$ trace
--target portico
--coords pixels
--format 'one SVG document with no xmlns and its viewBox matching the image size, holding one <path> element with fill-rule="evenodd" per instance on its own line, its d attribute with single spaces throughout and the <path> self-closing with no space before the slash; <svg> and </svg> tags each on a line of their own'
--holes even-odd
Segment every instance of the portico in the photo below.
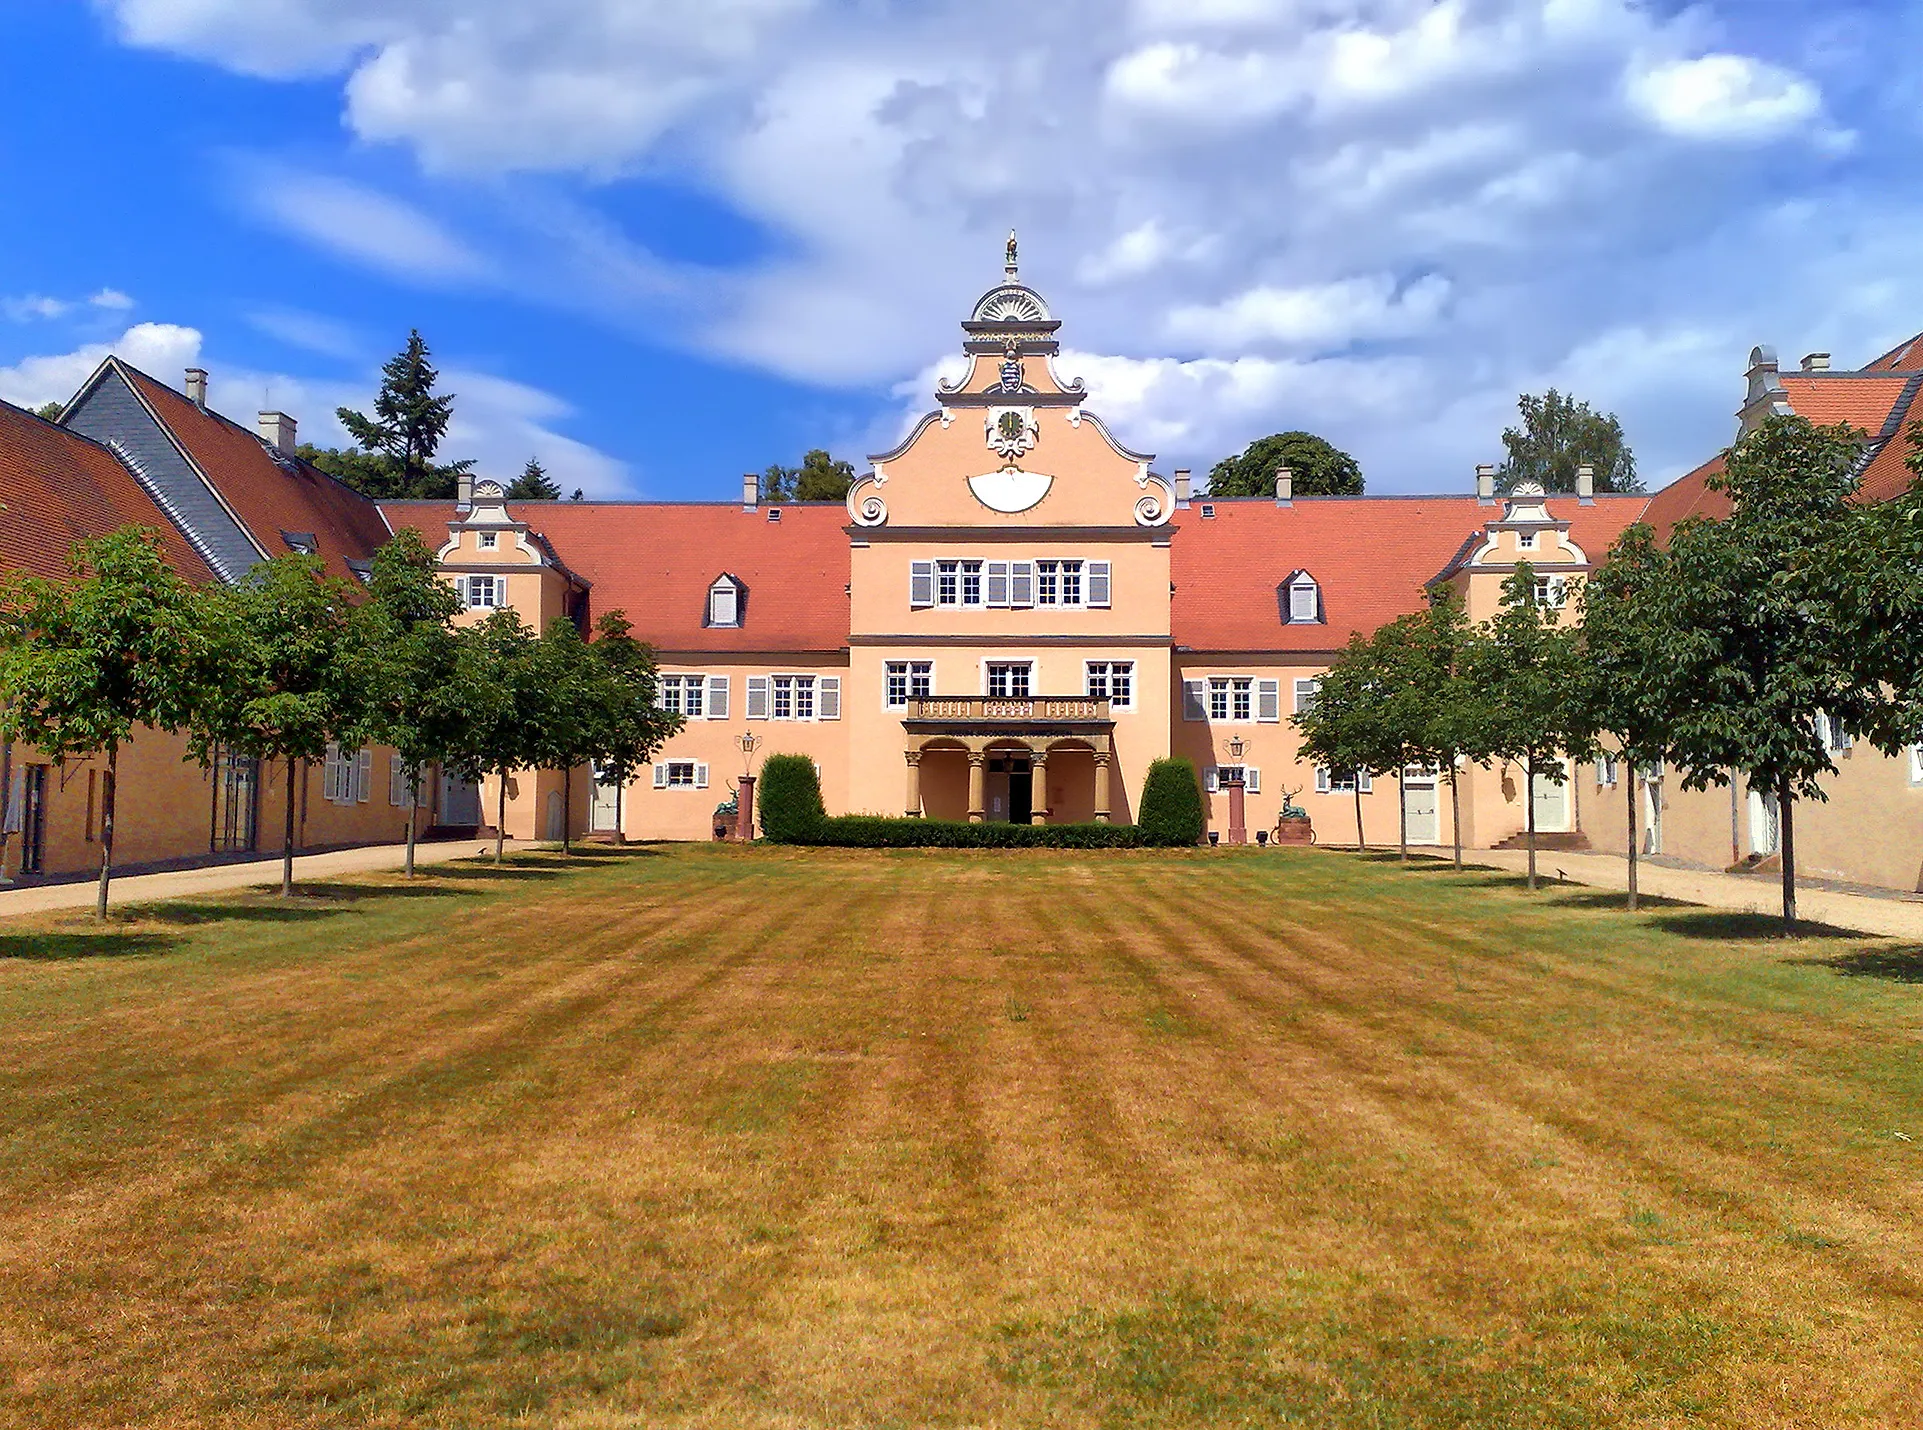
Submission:
<svg viewBox="0 0 1923 1430">
<path fill-rule="evenodd" d="M 1010 820 L 1040 824 L 1086 818 L 1109 823 L 1113 806 L 1111 784 L 1114 774 L 1114 725 L 1106 700 L 1077 696 L 947 697 L 910 700 L 901 722 L 905 737 L 906 788 L 905 811 L 910 817 L 963 815 L 972 823 Z M 965 769 L 963 785 L 954 777 Z"/>
</svg>

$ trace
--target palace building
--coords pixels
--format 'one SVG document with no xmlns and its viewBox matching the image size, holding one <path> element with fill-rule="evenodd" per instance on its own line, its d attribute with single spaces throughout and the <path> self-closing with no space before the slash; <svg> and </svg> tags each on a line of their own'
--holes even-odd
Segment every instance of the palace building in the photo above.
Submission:
<svg viewBox="0 0 1923 1430">
<path fill-rule="evenodd" d="M 1150 762 L 1182 755 L 1202 772 L 1210 827 L 1228 835 L 1230 788 L 1239 788 L 1248 831 L 1271 828 L 1290 796 L 1330 841 L 1392 843 L 1405 810 L 1412 843 L 1448 845 L 1454 833 L 1446 786 L 1433 770 L 1355 781 L 1301 760 L 1292 719 L 1349 636 L 1421 607 L 1441 583 L 1460 590 L 1473 619 L 1494 614 L 1504 580 L 1526 560 L 1552 605 L 1638 520 L 1666 528 L 1692 511 L 1715 512 L 1709 465 L 1657 495 L 1497 495 L 1487 466 L 1460 493 L 1352 498 L 1295 496 L 1286 476 L 1262 499 L 1213 499 L 1111 431 L 1057 366 L 1059 321 L 1014 266 L 1008 268 L 961 324 L 967 369 L 893 450 L 876 455 L 842 503 L 765 503 L 749 475 L 738 503 L 508 502 L 499 483 L 479 481 L 455 503 L 369 502 L 293 456 L 293 419 L 271 412 L 250 432 L 206 408 L 206 374 L 191 371 L 182 393 L 109 358 L 53 425 L 0 404 L 0 545 L 9 564 L 58 570 L 71 539 L 133 521 L 163 530 L 179 568 L 200 580 L 231 580 L 274 551 L 313 551 L 340 573 L 357 573 L 392 531 L 411 526 L 426 538 L 473 621 L 509 605 L 535 625 L 622 609 L 658 654 L 662 702 L 687 720 L 631 788 L 528 771 L 510 777 L 507 831 L 518 839 L 601 832 L 633 839 L 703 839 L 743 770 L 778 752 L 812 757 L 831 811 L 1038 822 L 1133 820 Z M 130 861 L 273 848 L 286 772 L 182 766 L 179 741 L 148 734 L 123 764 L 121 838 Z M 1798 815 L 1799 848 L 1809 873 L 1914 889 L 1923 842 L 1923 752 L 1898 762 L 1851 749 L 1833 802 Z M 1740 422 L 1786 409 L 1871 431 L 1865 495 L 1892 495 L 1908 481 L 1897 436 L 1923 383 L 1923 340 L 1850 374 L 1814 360 L 1787 374 L 1758 349 Z M 1648 852 L 1714 868 L 1772 852 L 1769 803 L 1740 789 L 1687 796 L 1655 769 L 1643 787 Z M 93 814 L 78 801 L 98 775 L 9 750 L 8 873 L 84 868 Z M 295 793 L 305 845 L 392 839 L 405 824 L 404 789 L 391 751 L 338 752 Z M 1536 782 L 1536 824 L 1555 843 L 1623 847 L 1622 774 L 1606 761 Z M 1461 772 L 1461 836 L 1472 848 L 1514 841 L 1526 824 L 1522 772 L 1504 765 Z M 432 783 L 430 821 L 453 831 L 478 827 L 495 794 L 443 778 Z M 1895 835 L 1870 851 L 1851 832 L 1872 816 Z"/>
</svg>

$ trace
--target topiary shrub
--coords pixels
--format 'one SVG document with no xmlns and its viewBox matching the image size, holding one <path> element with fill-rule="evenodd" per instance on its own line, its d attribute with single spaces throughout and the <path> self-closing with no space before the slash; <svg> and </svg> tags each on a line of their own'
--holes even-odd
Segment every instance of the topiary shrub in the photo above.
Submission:
<svg viewBox="0 0 1923 1430">
<path fill-rule="evenodd" d="M 1199 779 L 1194 765 L 1186 758 L 1157 759 L 1150 765 L 1142 794 L 1138 823 L 1144 843 L 1152 846 L 1179 847 L 1194 846 L 1202 840 L 1205 823 Z"/>
<path fill-rule="evenodd" d="M 774 843 L 809 843 L 825 818 L 825 811 L 816 770 L 812 760 L 806 756 L 785 754 L 769 756 L 763 763 L 757 790 L 758 813 L 763 836 Z"/>
</svg>

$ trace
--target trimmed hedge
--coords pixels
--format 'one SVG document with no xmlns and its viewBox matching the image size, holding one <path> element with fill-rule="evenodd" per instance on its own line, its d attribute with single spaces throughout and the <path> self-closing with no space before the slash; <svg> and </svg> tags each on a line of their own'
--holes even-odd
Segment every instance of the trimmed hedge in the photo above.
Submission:
<svg viewBox="0 0 1923 1430">
<path fill-rule="evenodd" d="M 1205 822 L 1199 779 L 1194 765 L 1186 758 L 1157 759 L 1149 767 L 1141 801 L 1139 824 L 1145 844 L 1163 847 L 1183 847 L 1197 845 L 1203 837 Z"/>
<path fill-rule="evenodd" d="M 1144 844 L 1142 833 L 1136 826 L 1107 824 L 1052 824 L 972 823 L 885 816 L 849 815 L 819 820 L 803 842 L 817 846 L 876 848 L 1014 848 L 1042 847 L 1080 849 L 1133 848 Z"/>
<path fill-rule="evenodd" d="M 782 754 L 769 756 L 763 763 L 757 789 L 758 815 L 764 837 L 771 842 L 795 844 L 815 842 L 811 836 L 826 816 L 814 762 L 804 755 Z"/>
</svg>

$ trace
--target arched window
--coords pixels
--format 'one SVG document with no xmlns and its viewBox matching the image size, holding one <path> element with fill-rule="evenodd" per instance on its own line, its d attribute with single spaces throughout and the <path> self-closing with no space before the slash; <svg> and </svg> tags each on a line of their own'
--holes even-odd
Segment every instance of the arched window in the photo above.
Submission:
<svg viewBox="0 0 1923 1430">
<path fill-rule="evenodd" d="M 1285 622 L 1291 624 L 1323 623 L 1325 619 L 1319 585 L 1307 571 L 1297 571 L 1285 582 L 1282 589 L 1282 607 Z"/>
<path fill-rule="evenodd" d="M 706 625 L 710 627 L 739 627 L 742 623 L 745 589 L 741 582 L 732 576 L 724 574 L 715 581 L 708 591 Z"/>
</svg>

